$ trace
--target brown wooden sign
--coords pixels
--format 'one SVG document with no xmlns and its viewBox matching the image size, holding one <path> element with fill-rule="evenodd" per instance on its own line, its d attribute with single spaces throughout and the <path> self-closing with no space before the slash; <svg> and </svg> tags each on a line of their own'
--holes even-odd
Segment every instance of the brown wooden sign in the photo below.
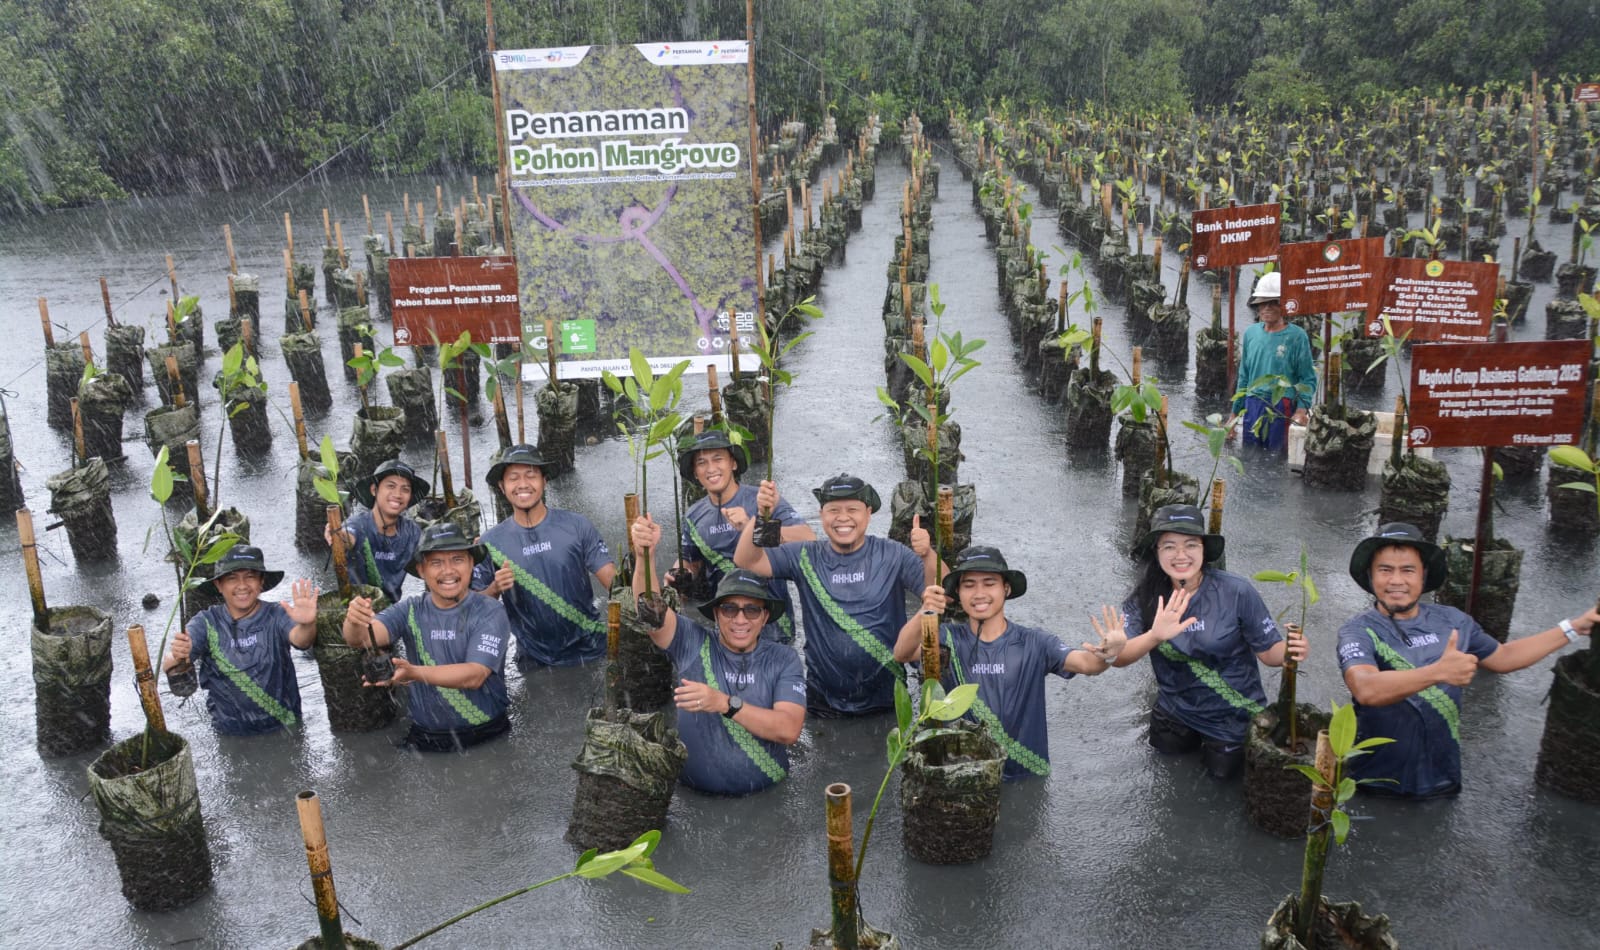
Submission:
<svg viewBox="0 0 1600 950">
<path fill-rule="evenodd" d="M 1275 260 L 1279 243 L 1282 209 L 1278 202 L 1260 205 L 1227 207 L 1195 211 L 1193 215 L 1190 248 L 1191 266 L 1197 270 L 1219 269 Z"/>
<path fill-rule="evenodd" d="M 1385 284 L 1385 238 L 1366 238 L 1320 242 L 1309 242 L 1281 245 L 1279 249 L 1279 267 L 1282 277 L 1281 299 L 1287 316 L 1362 310 L 1375 314 L 1381 290 Z"/>
<path fill-rule="evenodd" d="M 1573 102 L 1578 103 L 1593 103 L 1600 102 L 1600 82 L 1587 82 L 1578 84 L 1574 87 Z"/>
<path fill-rule="evenodd" d="M 1409 331 L 1409 342 L 1479 342 L 1487 338 L 1493 311 L 1500 269 L 1498 264 L 1485 262 L 1426 260 L 1407 258 L 1391 258 L 1388 266 L 1387 284 L 1382 295 L 1381 314 L 1389 319 L 1395 336 L 1402 337 Z M 1368 338 L 1383 336 L 1382 321 L 1370 319 L 1366 326 Z"/>
<path fill-rule="evenodd" d="M 521 341 L 521 313 L 517 271 L 513 257 L 458 257 L 390 258 L 389 269 L 395 346 L 425 346 L 458 339 L 462 332 L 469 332 L 474 343 L 509 343 Z"/>
<path fill-rule="evenodd" d="M 1426 345 L 1413 348 L 1410 390 L 1410 439 L 1415 446 L 1548 446 L 1576 444 L 1584 421 L 1587 374 L 1591 345 L 1586 339 L 1542 342 Z"/>
</svg>

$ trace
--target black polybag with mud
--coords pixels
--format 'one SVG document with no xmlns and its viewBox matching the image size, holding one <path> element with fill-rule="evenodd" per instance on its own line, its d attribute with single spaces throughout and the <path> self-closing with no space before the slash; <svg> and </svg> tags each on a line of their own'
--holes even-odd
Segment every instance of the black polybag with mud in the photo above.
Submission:
<svg viewBox="0 0 1600 950">
<path fill-rule="evenodd" d="M 194 766 L 187 742 L 175 732 L 142 732 L 117 744 L 94 761 L 88 768 L 89 788 L 101 815 L 99 832 L 110 844 L 119 870 L 123 894 L 136 909 L 146 911 L 170 910 L 188 904 L 211 886 L 212 868 L 201 812 Z"/>
<path fill-rule="evenodd" d="M 639 713 L 625 708 L 611 710 L 590 708 L 586 722 L 584 743 L 572 767 L 578 772 L 577 791 L 566 837 L 569 842 L 582 849 L 597 848 L 603 851 L 625 847 L 645 831 L 663 828 L 677 778 L 687 758 L 687 751 L 664 712 Z"/>
<path fill-rule="evenodd" d="M 73 606 L 48 609 L 48 630 L 41 630 L 36 622 L 31 628 L 30 643 L 35 696 L 36 744 L 42 756 L 75 755 L 110 739 L 111 617 L 92 607 Z"/>
<path fill-rule="evenodd" d="M 913 739 L 901 770 L 900 801 L 904 817 L 902 839 L 907 853 L 921 861 L 934 864 L 966 863 L 987 856 L 992 849 L 994 828 L 998 817 L 1005 753 L 982 726 L 968 720 L 959 720 L 944 727 L 922 731 Z"/>
</svg>

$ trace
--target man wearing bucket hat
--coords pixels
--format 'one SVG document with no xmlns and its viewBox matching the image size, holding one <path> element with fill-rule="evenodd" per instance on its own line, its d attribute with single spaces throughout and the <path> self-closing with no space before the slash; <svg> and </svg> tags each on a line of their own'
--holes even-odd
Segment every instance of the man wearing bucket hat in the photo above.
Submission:
<svg viewBox="0 0 1600 950">
<path fill-rule="evenodd" d="M 1316 393 L 1317 381 L 1310 339 L 1302 328 L 1286 322 L 1281 296 L 1281 276 L 1276 270 L 1259 278 L 1248 302 L 1260 321 L 1244 330 L 1236 387 L 1241 393 L 1234 398 L 1228 429 L 1231 434 L 1233 421 L 1243 416 L 1244 443 L 1285 452 L 1289 422 L 1304 426 Z"/>
<path fill-rule="evenodd" d="M 707 494 L 686 509 L 680 546 L 680 567 L 702 581 L 703 589 L 714 590 L 725 574 L 736 568 L 732 560 L 743 525 L 758 514 L 757 490 L 738 481 L 748 466 L 745 448 L 732 442 L 727 432 L 711 429 L 696 434 L 679 450 L 678 463 L 683 479 L 697 482 Z M 784 604 L 762 635 L 787 643 L 793 641 L 792 606 L 787 582 L 767 581 L 769 592 Z M 809 541 L 816 535 L 787 502 L 781 502 L 770 514 L 781 524 L 781 541 Z"/>
<path fill-rule="evenodd" d="M 207 690 L 206 707 L 218 733 L 241 736 L 262 734 L 298 725 L 301 717 L 301 701 L 290 647 L 307 650 L 315 643 L 318 591 L 310 579 L 301 578 L 292 584 L 289 602 L 274 603 L 261 600 L 261 594 L 279 585 L 285 572 L 267 570 L 260 548 L 241 544 L 235 546 L 217 563 L 212 580 L 206 581 L 223 601 L 200 612 L 173 638 L 162 663 L 164 673 L 188 661 L 196 662 L 199 684 Z"/>
<path fill-rule="evenodd" d="M 400 601 L 403 582 L 421 536 L 421 527 L 404 514 L 429 494 L 430 484 L 418 476 L 410 465 L 396 458 L 380 464 L 368 478 L 357 483 L 352 491 L 365 508 L 344 523 L 346 542 L 354 554 L 349 563 L 354 583 L 380 587 L 392 602 Z M 325 541 L 333 542 L 325 526 Z"/>
<path fill-rule="evenodd" d="M 689 755 L 680 780 L 699 791 L 739 796 L 761 790 L 787 777 L 788 747 L 798 740 L 805 718 L 806 685 L 801 663 L 793 648 L 763 636 L 764 628 L 787 608 L 762 577 L 736 567 L 723 574 L 713 598 L 698 609 L 714 630 L 667 608 L 660 626 L 649 632 L 653 643 L 672 658 L 680 682 L 674 697 L 679 713 L 676 725 Z M 654 550 L 660 543 L 662 528 L 645 514 L 630 528 L 632 543 L 641 550 Z M 634 573 L 634 594 L 644 593 L 644 574 Z"/>
<path fill-rule="evenodd" d="M 1110 606 L 1104 607 L 1103 621 L 1090 617 L 1101 642 L 1098 646 L 1085 643 L 1076 650 L 1044 630 L 1011 622 L 1005 615 L 1007 601 L 1021 597 L 1028 588 L 1024 573 L 1010 568 L 998 548 L 974 545 L 961 550 L 941 585 L 930 585 L 923 593 L 922 614 L 940 615 L 950 603 L 959 603 L 968 620 L 966 624 L 942 624 L 939 637 L 948 658 L 941 677 L 947 689 L 973 681 L 980 686 L 968 716 L 984 726 L 1007 754 L 1002 777 L 1007 781 L 1050 774 L 1044 691 L 1045 676 L 1054 674 L 1068 680 L 1077 674 L 1096 675 L 1109 669 L 1126 642 L 1121 618 Z M 920 655 L 922 618 L 913 615 L 901 628 L 895 650 L 896 659 L 907 663 Z"/>
<path fill-rule="evenodd" d="M 1351 776 L 1369 780 L 1364 791 L 1415 798 L 1454 796 L 1461 788 L 1460 712 L 1463 689 L 1480 669 L 1502 674 L 1525 668 L 1592 632 L 1600 617 L 1595 608 L 1534 635 L 1499 643 L 1468 615 L 1447 605 L 1421 603 L 1421 595 L 1435 590 L 1445 581 L 1446 561 L 1443 551 L 1409 523 L 1389 523 L 1354 548 L 1349 565 L 1350 576 L 1373 598 L 1373 605 L 1344 624 L 1339 631 L 1339 664 L 1356 705 L 1358 739 L 1381 737 L 1393 740 L 1350 762 Z"/>
<path fill-rule="evenodd" d="M 906 619 L 906 598 L 917 598 L 935 579 L 938 561 L 927 532 L 915 518 L 909 547 L 866 533 L 870 517 L 882 504 L 872 486 L 856 476 L 840 473 L 812 491 L 821 508 L 820 519 L 826 540 L 787 543 L 775 548 L 760 548 L 753 543 L 753 520 L 741 531 L 734 562 L 760 576 L 796 581 L 804 611 L 808 710 L 822 716 L 867 714 L 893 708 L 893 682 L 904 674 L 892 651 Z M 781 500 L 773 482 L 763 481 L 757 496 L 758 505 L 773 511 Z"/>
<path fill-rule="evenodd" d="M 1170 754 L 1200 751 L 1203 763 L 1213 778 L 1231 778 L 1243 769 L 1245 739 L 1251 717 L 1267 703 L 1256 662 L 1281 667 L 1286 654 L 1298 662 L 1306 657 L 1306 641 L 1296 633 L 1286 642 L 1264 602 L 1246 578 L 1210 566 L 1224 555 L 1224 538 L 1205 533 L 1203 515 L 1196 506 L 1171 504 L 1155 510 L 1150 528 L 1137 548 L 1141 566 L 1139 580 L 1121 610 L 1129 640 L 1114 664 L 1122 668 L 1149 654 L 1159 693 L 1151 710 L 1148 740 L 1157 751 Z"/>
<path fill-rule="evenodd" d="M 447 521 L 426 527 L 408 571 L 423 580 L 426 589 L 374 614 L 370 598 L 352 597 L 341 632 L 348 646 L 366 648 L 370 639 L 382 648 L 398 642 L 405 656 L 392 658 L 393 678 L 388 685 L 411 684 L 406 698 L 412 723 L 406 742 L 426 751 L 452 751 L 475 745 L 508 731 L 507 694 L 503 671 L 509 628 L 506 612 L 498 602 L 472 593 L 470 583 L 474 566 L 484 559 L 484 549 L 467 538 L 455 524 Z"/>
<path fill-rule="evenodd" d="M 486 481 L 492 490 L 500 492 L 512 507 L 512 515 L 483 534 L 481 541 L 488 556 L 475 572 L 473 586 L 504 604 L 518 645 L 517 664 L 524 672 L 544 666 L 572 666 L 599 659 L 605 652 L 605 627 L 596 604 L 591 575 L 608 591 L 616 570 L 612 556 L 594 525 L 583 514 L 550 508 L 546 502 L 546 461 L 535 446 L 520 444 L 509 447 L 488 471 Z"/>
</svg>

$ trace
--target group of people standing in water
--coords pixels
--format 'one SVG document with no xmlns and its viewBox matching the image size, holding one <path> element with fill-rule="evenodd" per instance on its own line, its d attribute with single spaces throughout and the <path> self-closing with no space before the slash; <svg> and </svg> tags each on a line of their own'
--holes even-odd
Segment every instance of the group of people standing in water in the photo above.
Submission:
<svg viewBox="0 0 1600 950">
<path fill-rule="evenodd" d="M 1267 704 L 1259 668 L 1307 658 L 1307 642 L 1293 630 L 1286 636 L 1247 579 L 1220 569 L 1225 539 L 1206 532 L 1200 510 L 1183 504 L 1160 508 L 1137 548 L 1139 579 L 1123 603 L 1092 618 L 1093 640 L 1073 648 L 1049 631 L 1010 620 L 1007 605 L 1027 593 L 1027 579 L 995 546 L 970 545 L 945 565 L 918 524 L 905 545 L 868 532 L 880 496 L 864 479 L 841 473 L 813 490 L 823 537 L 818 538 L 771 481 L 745 486 L 746 454 L 724 431 L 709 430 L 686 439 L 677 454 L 681 472 L 706 492 L 686 512 L 677 560 L 661 581 L 683 593 L 681 613 L 654 596 L 639 596 L 637 613 L 655 645 L 673 660 L 678 728 L 689 755 L 681 780 L 698 791 L 749 794 L 782 780 L 806 718 L 866 715 L 893 709 L 894 683 L 922 650 L 922 615 L 962 617 L 939 623 L 943 683 L 979 685 L 969 713 L 1005 750 L 1007 780 L 1049 774 L 1045 676 L 1094 676 L 1149 658 L 1159 691 L 1149 715 L 1148 741 L 1161 754 L 1194 754 L 1219 779 L 1241 772 L 1250 718 Z M 408 686 L 409 744 L 424 750 L 457 751 L 509 730 L 504 666 L 514 641 L 519 670 L 586 664 L 603 655 L 605 636 L 593 584 L 610 590 L 618 568 L 590 520 L 546 504 L 546 462 L 534 445 L 506 449 L 488 472 L 487 484 L 510 504 L 511 516 L 474 539 L 447 521 L 421 529 L 405 515 L 430 487 L 399 460 L 380 464 L 357 494 L 367 508 L 347 523 L 357 578 L 383 589 L 391 604 L 379 611 L 368 598 L 352 597 L 342 629 L 349 645 L 392 648 L 392 674 L 369 688 Z M 1593 608 L 1539 633 L 1500 644 L 1458 609 L 1420 601 L 1444 582 L 1444 553 L 1409 524 L 1387 524 L 1355 547 L 1348 571 L 1374 602 L 1339 630 L 1338 661 L 1356 706 L 1359 735 L 1396 740 L 1351 763 L 1356 778 L 1385 779 L 1363 789 L 1410 797 L 1450 796 L 1461 788 L 1459 720 L 1463 688 L 1480 668 L 1501 674 L 1523 668 L 1592 632 L 1600 617 Z M 254 547 L 238 546 L 208 580 L 223 602 L 194 616 L 162 662 L 168 673 L 196 664 L 213 724 L 222 733 L 246 735 L 293 727 L 302 715 L 290 647 L 308 649 L 315 638 L 316 586 L 301 578 L 281 604 L 260 598 L 283 579 Z M 646 513 L 630 526 L 630 542 L 641 552 L 659 548 L 663 529 Z M 795 647 L 791 582 L 803 609 L 803 662 Z M 406 575 L 422 579 L 422 593 L 402 594 Z M 634 572 L 634 592 L 645 594 L 645 575 Z"/>
</svg>

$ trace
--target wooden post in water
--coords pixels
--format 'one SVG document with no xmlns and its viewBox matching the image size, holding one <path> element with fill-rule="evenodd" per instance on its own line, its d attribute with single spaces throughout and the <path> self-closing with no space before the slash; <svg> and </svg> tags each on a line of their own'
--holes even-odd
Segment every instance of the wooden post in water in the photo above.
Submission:
<svg viewBox="0 0 1600 950">
<path fill-rule="evenodd" d="M 201 448 L 198 440 L 191 439 L 186 442 L 190 478 L 196 507 L 197 524 L 204 524 L 211 516 Z"/>
<path fill-rule="evenodd" d="M 307 790 L 297 794 L 296 803 L 313 887 L 323 950 L 345 950 L 345 942 L 326 840 L 319 799 L 315 791 Z"/>
<path fill-rule="evenodd" d="M 1132 352 L 1132 360 L 1130 376 L 1132 386 L 1137 388 L 1141 385 L 1142 377 L 1142 346 L 1134 346 Z"/>
<path fill-rule="evenodd" d="M 1092 322 L 1092 345 L 1089 356 L 1090 360 L 1091 380 L 1092 384 L 1098 385 L 1098 377 L 1100 370 L 1099 356 L 1102 338 L 1103 318 L 1096 316 Z"/>
<path fill-rule="evenodd" d="M 312 311 L 309 304 L 307 292 L 303 288 L 298 290 L 298 298 L 302 319 L 302 326 L 303 332 L 312 332 L 314 329 L 314 320 Z"/>
<path fill-rule="evenodd" d="M 447 436 L 442 428 L 436 431 L 436 454 L 440 469 L 445 501 L 447 510 L 456 507 L 452 476 L 449 462 Z"/>
<path fill-rule="evenodd" d="M 325 237 L 325 244 L 330 246 L 334 244 L 334 239 L 330 224 L 330 216 L 328 207 L 324 206 L 322 209 L 322 220 L 324 225 Z"/>
<path fill-rule="evenodd" d="M 1220 535 L 1222 531 L 1222 526 L 1226 489 L 1225 479 L 1215 479 L 1212 484 L 1210 503 L 1208 533 Z"/>
<path fill-rule="evenodd" d="M 49 617 L 37 552 L 33 524 L 30 509 L 23 507 L 16 512 L 19 540 L 23 556 L 26 577 L 32 603 L 34 624 L 40 630 L 46 633 L 49 629 Z"/>
<path fill-rule="evenodd" d="M 721 425 L 723 421 L 723 410 L 721 393 L 718 384 L 717 373 L 715 365 L 708 364 L 706 369 L 709 400 L 711 413 L 711 421 L 713 426 Z"/>
<path fill-rule="evenodd" d="M 38 298 L 38 307 L 43 333 L 47 348 L 54 346 L 53 328 L 49 319 L 47 299 L 42 296 Z"/>
<path fill-rule="evenodd" d="M 619 662 L 621 621 L 621 602 L 612 601 L 607 604 L 607 664 L 605 677 L 606 703 L 609 712 L 624 707 L 621 663 Z M 631 536 L 631 523 L 629 529 Z"/>
<path fill-rule="evenodd" d="M 298 382 L 290 382 L 289 388 L 297 447 L 300 459 L 310 459 L 306 426 Z"/>
<path fill-rule="evenodd" d="M 226 250 L 229 262 L 229 275 L 236 275 L 238 272 L 236 256 L 231 231 L 231 225 L 225 222 L 223 229 Z"/>
<path fill-rule="evenodd" d="M 466 358 L 466 353 L 460 355 L 460 365 L 458 370 L 460 382 L 460 391 L 463 395 L 460 405 L 461 440 L 463 447 L 463 476 L 464 484 L 469 487 L 472 483 L 470 437 L 470 407 L 465 396 L 469 392 Z"/>
<path fill-rule="evenodd" d="M 348 260 L 342 234 L 342 222 L 334 222 L 334 228 L 335 232 L 334 239 L 335 245 L 338 251 L 340 268 L 349 268 Z"/>
<path fill-rule="evenodd" d="M 1309 833 L 1303 865 L 1300 901 L 1294 927 L 1295 933 L 1303 945 L 1314 946 L 1312 932 L 1321 900 L 1322 880 L 1329 840 L 1332 833 L 1330 815 L 1335 805 L 1335 790 L 1332 785 L 1337 763 L 1326 731 L 1318 732 L 1316 746 L 1315 767 L 1322 777 L 1322 781 L 1313 783 L 1310 815 L 1308 827 L 1318 829 Z"/>
<path fill-rule="evenodd" d="M 165 256 L 166 269 L 171 291 L 170 301 L 177 302 L 179 295 L 178 284 L 173 256 L 169 252 Z"/>
<path fill-rule="evenodd" d="M 74 446 L 76 457 L 76 465 L 81 465 L 87 461 L 86 443 L 82 417 L 78 397 L 72 397 L 69 402 L 74 435 Z"/>
<path fill-rule="evenodd" d="M 102 276 L 99 278 L 102 300 L 107 326 L 112 327 L 116 326 L 108 285 L 106 278 Z"/>
<path fill-rule="evenodd" d="M 156 678 L 152 665 L 143 625 L 134 624 L 129 627 L 128 634 L 131 659 L 135 668 L 135 678 L 140 704 L 147 720 L 147 731 L 154 734 L 165 733 L 167 730 L 158 692 Z"/>
<path fill-rule="evenodd" d="M 369 234 L 373 232 L 372 215 L 368 195 L 365 193 L 362 194 L 362 202 L 365 221 L 366 231 Z"/>
<path fill-rule="evenodd" d="M 283 216 L 286 240 L 286 259 L 292 262 L 294 254 L 294 239 L 290 213 L 286 211 Z M 292 289 L 292 276 L 291 278 L 291 291 Z"/>
<path fill-rule="evenodd" d="M 1157 426 L 1153 474 L 1155 484 L 1161 487 L 1167 487 L 1169 483 L 1166 470 L 1170 447 L 1167 433 L 1168 411 L 1168 397 L 1162 394 L 1156 420 Z"/>
<path fill-rule="evenodd" d="M 174 407 L 181 408 L 185 406 L 187 402 L 175 355 L 168 354 L 164 360 L 169 379 Z"/>
<path fill-rule="evenodd" d="M 852 806 L 850 785 L 843 783 L 832 783 L 825 789 L 829 880 L 833 946 L 839 950 L 859 950 L 859 913 L 855 884 Z"/>
<path fill-rule="evenodd" d="M 503 450 L 511 445 L 511 436 L 510 425 L 503 390 L 503 381 L 497 378 L 493 403 L 493 407 L 500 446 Z"/>
<path fill-rule="evenodd" d="M 344 533 L 342 527 L 342 511 L 340 505 L 327 505 L 326 510 L 327 527 L 332 541 L 331 545 L 332 559 L 340 595 L 347 600 L 351 595 L 351 584 L 348 568 L 348 557 Z"/>
</svg>

